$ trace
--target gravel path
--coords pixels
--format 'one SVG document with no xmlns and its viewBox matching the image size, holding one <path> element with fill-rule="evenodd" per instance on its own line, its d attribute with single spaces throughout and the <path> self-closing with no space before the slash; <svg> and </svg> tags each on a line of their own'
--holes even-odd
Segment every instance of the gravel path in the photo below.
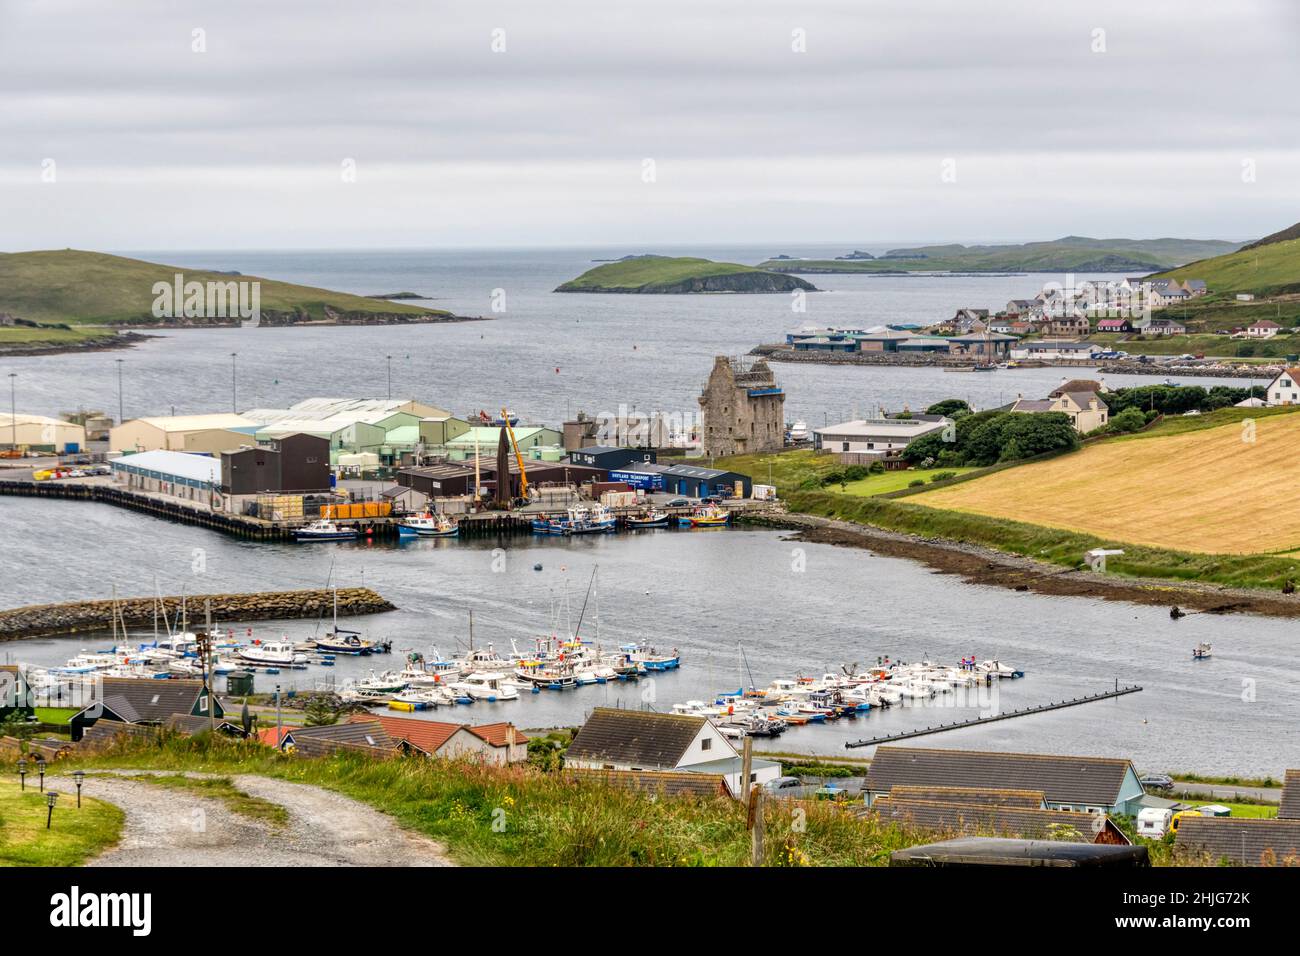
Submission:
<svg viewBox="0 0 1300 956">
<path fill-rule="evenodd" d="M 87 776 L 82 793 L 116 805 L 127 814 L 120 844 L 87 864 L 91 866 L 446 866 L 453 865 L 439 844 L 399 827 L 388 817 L 352 799 L 321 788 L 253 775 L 232 776 L 236 789 L 285 807 L 290 817 L 288 824 L 280 827 L 232 812 L 222 800 L 129 779 L 151 771 L 111 771 Z M 75 785 L 66 777 L 47 778 L 47 788 L 75 796 Z M 195 778 L 219 775 L 186 773 Z"/>
</svg>

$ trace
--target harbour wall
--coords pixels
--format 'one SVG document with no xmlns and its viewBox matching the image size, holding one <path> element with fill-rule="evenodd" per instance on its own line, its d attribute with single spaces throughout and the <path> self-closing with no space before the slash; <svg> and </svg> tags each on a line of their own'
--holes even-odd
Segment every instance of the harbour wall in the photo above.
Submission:
<svg viewBox="0 0 1300 956">
<path fill-rule="evenodd" d="M 190 594 L 183 599 L 178 596 L 117 599 L 116 604 L 121 620 L 129 627 L 151 627 L 158 612 L 160 623 L 163 610 L 174 626 L 184 601 L 190 630 L 202 625 L 206 603 L 210 602 L 213 622 L 223 624 L 239 621 L 297 619 L 310 618 L 333 613 L 335 591 L 329 589 L 257 592 L 240 594 Z M 83 631 L 111 629 L 115 601 L 99 600 L 29 606 L 0 611 L 0 641 L 29 637 L 61 635 Z M 337 591 L 339 616 L 368 614 L 394 610 L 394 605 L 369 588 L 342 588 Z"/>
</svg>

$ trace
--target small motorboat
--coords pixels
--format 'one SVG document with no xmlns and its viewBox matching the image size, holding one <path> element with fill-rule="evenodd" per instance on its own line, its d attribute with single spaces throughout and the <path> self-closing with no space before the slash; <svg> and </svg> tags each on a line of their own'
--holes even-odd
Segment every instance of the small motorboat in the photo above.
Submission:
<svg viewBox="0 0 1300 956">
<path fill-rule="evenodd" d="M 669 517 L 667 512 L 656 510 L 651 510 L 629 516 L 625 519 L 628 529 L 664 528 L 668 527 Z"/>
<path fill-rule="evenodd" d="M 790 429 L 789 436 L 791 442 L 800 443 L 808 440 L 809 432 L 808 426 L 806 422 L 802 420 L 797 420 Z"/>
<path fill-rule="evenodd" d="M 293 644 L 287 641 L 268 641 L 241 646 L 236 653 L 239 659 L 248 663 L 269 666 L 277 666 L 305 664 L 307 660 L 306 656 L 296 651 Z"/>
<path fill-rule="evenodd" d="M 297 541 L 304 542 L 342 540 L 351 540 L 358 537 L 359 531 L 355 528 L 341 526 L 333 521 L 326 519 L 319 519 L 302 528 L 297 529 L 293 532 Z"/>
<path fill-rule="evenodd" d="M 458 535 L 459 531 L 458 523 L 445 516 L 427 511 L 421 514 L 413 515 L 407 517 L 398 523 L 398 529 L 399 537 L 453 537 Z"/>
<path fill-rule="evenodd" d="M 1193 649 L 1193 659 L 1198 660 L 1209 659 L 1212 655 L 1212 644 L 1205 642 L 1199 642 Z"/>
</svg>

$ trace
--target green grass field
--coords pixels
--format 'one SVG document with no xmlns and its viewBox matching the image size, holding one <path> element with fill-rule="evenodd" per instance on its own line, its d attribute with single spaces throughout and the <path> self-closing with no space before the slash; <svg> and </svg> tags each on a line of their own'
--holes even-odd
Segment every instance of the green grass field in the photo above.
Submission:
<svg viewBox="0 0 1300 956">
<path fill-rule="evenodd" d="M 17 776 L 7 770 L 0 778 L 0 866 L 77 866 L 119 842 L 124 816 L 118 808 L 83 795 L 81 809 L 77 808 L 75 795 L 61 794 L 55 807 L 51 829 L 46 830 L 47 808 L 45 796 L 36 791 L 30 779 L 25 793 L 21 792 Z"/>
<path fill-rule="evenodd" d="M 0 327 L 0 349 L 7 347 L 56 346 L 82 345 L 90 342 L 111 341 L 117 334 L 111 329 L 94 327 L 62 329 L 58 328 L 13 326 L 14 327 Z"/>
<path fill-rule="evenodd" d="M 979 469 L 971 467 L 925 469 L 917 468 L 874 475 L 859 481 L 847 483 L 845 491 L 849 495 L 870 496 L 890 493 L 906 489 L 916 480 L 928 484 L 936 475 L 963 475 Z"/>
<path fill-rule="evenodd" d="M 325 320 L 327 307 L 340 314 L 442 317 L 448 313 L 385 300 L 378 300 L 251 276 L 232 276 L 86 251 L 64 250 L 0 254 L 0 310 L 35 322 L 102 325 L 150 325 L 159 322 L 152 315 L 155 282 L 171 283 L 178 272 L 188 281 L 210 282 L 259 281 L 262 312 L 297 315 L 300 320 Z"/>
<path fill-rule="evenodd" d="M 703 258 L 647 256 L 599 265 L 580 276 L 559 286 L 556 292 L 598 292 L 670 293 L 695 290 L 693 283 L 706 280 L 732 280 L 733 291 L 776 291 L 787 288 L 813 288 L 810 284 L 798 279 L 747 265 L 714 261 Z M 727 291 L 721 287 L 715 291 Z"/>
<path fill-rule="evenodd" d="M 1252 249 L 1246 249 L 1196 262 L 1163 272 L 1162 276 L 1180 279 L 1199 278 L 1205 280 L 1209 289 L 1216 294 L 1244 292 L 1267 294 L 1285 291 L 1300 291 L 1300 239 L 1291 239 Z"/>
<path fill-rule="evenodd" d="M 34 712 L 37 720 L 43 723 L 54 724 L 66 724 L 78 711 L 74 708 L 35 707 Z"/>
</svg>

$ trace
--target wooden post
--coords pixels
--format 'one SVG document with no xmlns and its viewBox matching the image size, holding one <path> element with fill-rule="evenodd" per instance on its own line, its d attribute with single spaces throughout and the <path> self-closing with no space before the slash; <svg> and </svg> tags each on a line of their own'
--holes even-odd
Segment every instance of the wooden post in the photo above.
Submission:
<svg viewBox="0 0 1300 956">
<path fill-rule="evenodd" d="M 743 749 L 741 777 L 737 797 L 744 805 L 748 806 L 748 799 L 750 791 L 750 782 L 752 770 L 752 739 L 747 733 L 743 741 Z"/>
<path fill-rule="evenodd" d="M 764 839 L 763 792 L 761 788 L 755 786 L 750 795 L 750 807 L 749 816 L 752 823 L 751 838 L 751 866 L 760 867 L 764 865 Z"/>
</svg>

